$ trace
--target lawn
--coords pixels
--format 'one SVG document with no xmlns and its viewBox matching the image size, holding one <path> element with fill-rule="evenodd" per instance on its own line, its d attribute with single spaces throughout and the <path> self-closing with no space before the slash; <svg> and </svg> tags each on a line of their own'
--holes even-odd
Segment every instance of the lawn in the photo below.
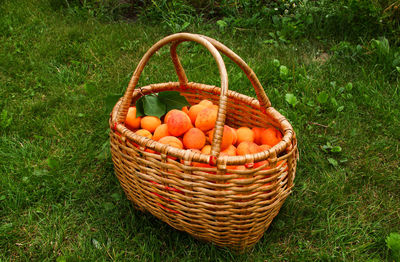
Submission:
<svg viewBox="0 0 400 262">
<path fill-rule="evenodd" d="M 300 152 L 294 190 L 262 239 L 248 252 L 240 254 L 195 239 L 172 228 L 148 214 L 138 212 L 126 198 L 113 171 L 113 166 L 108 149 L 108 118 L 110 112 L 104 101 L 107 96 L 122 93 L 142 55 L 158 40 L 169 34 L 164 28 L 131 21 L 108 22 L 73 10 L 53 8 L 52 1 L 5 1 L 0 7 L 0 261 L 78 261 L 82 260 L 173 261 L 331 261 L 344 260 L 367 261 L 392 261 L 393 257 L 385 241 L 389 233 L 400 232 L 400 110 L 399 73 L 387 69 L 379 57 L 375 60 L 351 53 L 335 38 L 303 38 L 287 43 L 265 41 L 269 37 L 263 32 L 237 30 L 234 34 L 208 26 L 189 26 L 186 31 L 204 34 L 219 40 L 243 58 L 256 73 L 274 107 L 287 117 L 297 132 Z M 179 52 L 190 81 L 219 85 L 218 70 L 210 54 L 193 44 L 186 44 Z M 163 48 L 149 63 L 140 80 L 139 85 L 177 80 L 167 48 Z M 251 96 L 256 96 L 251 86 L 238 67 L 226 60 L 230 89 Z M 364 49 L 371 44 L 359 40 Z"/>
</svg>

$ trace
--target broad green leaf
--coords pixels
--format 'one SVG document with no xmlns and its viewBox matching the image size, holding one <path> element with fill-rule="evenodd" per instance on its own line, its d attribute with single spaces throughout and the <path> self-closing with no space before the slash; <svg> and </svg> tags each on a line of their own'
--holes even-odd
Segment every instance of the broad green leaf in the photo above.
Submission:
<svg viewBox="0 0 400 262">
<path fill-rule="evenodd" d="M 145 115 L 144 108 L 144 103 L 143 103 L 145 96 L 144 96 L 140 98 L 136 101 L 135 108 L 136 106 L 136 117 L 144 116 Z"/>
<path fill-rule="evenodd" d="M 106 112 L 109 113 L 110 113 L 115 105 L 122 96 L 122 94 L 111 94 L 105 97 L 105 102 Z"/>
<path fill-rule="evenodd" d="M 396 260 L 394 261 L 400 261 L 400 234 L 398 233 L 393 233 L 395 232 L 391 233 L 390 234 L 385 240 L 388 247 L 391 250 L 393 258 Z"/>
<path fill-rule="evenodd" d="M 348 84 L 347 83 L 345 87 L 346 91 L 351 91 L 353 87 L 352 83 L 350 81 Z"/>
<path fill-rule="evenodd" d="M 340 112 L 344 110 L 344 106 L 340 106 L 337 108 L 337 112 Z"/>
<path fill-rule="evenodd" d="M 286 79 L 287 75 L 288 77 L 289 72 L 288 68 L 286 66 L 282 65 L 279 67 L 280 72 L 280 76 L 282 79 Z"/>
<path fill-rule="evenodd" d="M 274 59 L 273 61 L 273 65 L 276 67 L 279 67 L 280 65 L 280 61 L 278 59 Z"/>
<path fill-rule="evenodd" d="M 319 93 L 317 97 L 317 101 L 321 104 L 325 104 L 328 100 L 329 96 L 327 92 L 325 91 L 323 91 Z"/>
<path fill-rule="evenodd" d="M 400 67 L 398 66 L 396 66 L 396 70 L 397 70 L 399 74 L 400 72 Z"/>
<path fill-rule="evenodd" d="M 166 105 L 166 112 L 167 112 L 173 109 L 177 109 L 181 110 L 183 106 L 188 106 L 190 105 L 184 96 L 180 95 L 180 93 L 176 91 L 163 91 L 165 92 L 160 92 L 158 95 L 158 99 L 164 104 Z"/>
<path fill-rule="evenodd" d="M 151 95 L 145 95 L 143 99 L 143 106 L 145 115 L 150 116 L 155 116 L 161 118 L 166 112 L 166 105 L 160 101 L 160 100 L 157 96 Z"/>
<path fill-rule="evenodd" d="M 285 95 L 285 99 L 288 103 L 294 107 L 298 102 L 296 96 L 293 94 L 289 93 Z"/>
<path fill-rule="evenodd" d="M 336 107 L 338 106 L 338 102 L 337 101 L 333 96 L 330 100 L 333 106 Z"/>
<path fill-rule="evenodd" d="M 342 150 L 343 149 L 339 146 L 334 146 L 331 148 L 331 152 L 338 153 L 336 152 L 341 152 Z"/>
<path fill-rule="evenodd" d="M 335 167 L 339 166 L 338 165 L 338 164 L 337 160 L 333 159 L 334 158 L 329 158 L 327 159 L 330 164 Z"/>
</svg>

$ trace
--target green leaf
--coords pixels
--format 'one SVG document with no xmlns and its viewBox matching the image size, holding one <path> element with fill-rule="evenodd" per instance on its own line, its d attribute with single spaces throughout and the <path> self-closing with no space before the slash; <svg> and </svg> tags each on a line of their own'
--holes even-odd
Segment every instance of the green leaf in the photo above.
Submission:
<svg viewBox="0 0 400 262">
<path fill-rule="evenodd" d="M 122 96 L 122 94 L 111 94 L 107 96 L 106 96 L 104 100 L 105 100 L 105 105 L 107 114 L 108 113 L 110 113 L 115 105 Z"/>
<path fill-rule="evenodd" d="M 398 66 L 396 66 L 396 69 L 399 74 L 400 72 L 400 67 Z"/>
<path fill-rule="evenodd" d="M 352 83 L 350 81 L 348 84 L 347 83 L 345 87 L 346 91 L 351 91 L 353 87 Z"/>
<path fill-rule="evenodd" d="M 391 233 L 390 234 L 386 239 L 386 243 L 389 249 L 391 250 L 392 254 L 393 257 L 395 261 L 400 261 L 400 234 L 398 233 L 393 233 L 395 232 Z"/>
<path fill-rule="evenodd" d="M 332 166 L 337 167 L 338 165 L 338 163 L 335 159 L 331 158 L 326 159 L 328 160 L 328 161 Z"/>
<path fill-rule="evenodd" d="M 286 79 L 289 73 L 289 71 L 287 67 L 283 65 L 282 64 L 279 68 L 280 72 L 280 76 L 282 79 Z"/>
<path fill-rule="evenodd" d="M 151 95 L 145 95 L 143 99 L 143 106 L 145 115 L 150 116 L 155 116 L 161 118 L 166 112 L 166 105 L 160 101 L 160 100 L 157 96 Z"/>
<path fill-rule="evenodd" d="M 288 103 L 294 107 L 298 102 L 296 96 L 293 94 L 289 93 L 285 95 L 285 99 Z"/>
<path fill-rule="evenodd" d="M 280 61 L 278 59 L 274 59 L 273 61 L 273 65 L 276 67 L 279 67 L 280 65 Z"/>
<path fill-rule="evenodd" d="M 136 105 L 136 117 L 144 116 L 145 115 L 144 110 L 144 101 L 143 103 L 145 96 L 144 96 L 140 98 L 136 101 L 135 107 Z"/>
<path fill-rule="evenodd" d="M 328 100 L 329 96 L 327 92 L 325 91 L 323 91 L 319 93 L 317 97 L 317 101 L 321 104 L 325 104 Z"/>
<path fill-rule="evenodd" d="M 344 106 L 340 106 L 337 108 L 337 112 L 340 112 L 344 110 Z"/>
<path fill-rule="evenodd" d="M 180 93 L 176 91 L 163 91 L 165 92 L 160 92 L 158 95 L 158 99 L 164 104 L 166 105 L 166 112 L 167 112 L 173 109 L 177 109 L 181 110 L 183 106 L 188 106 L 190 105 L 184 96 L 180 95 Z"/>
<path fill-rule="evenodd" d="M 333 106 L 336 107 L 338 106 L 337 100 L 336 100 L 333 96 L 330 100 Z"/>
<path fill-rule="evenodd" d="M 343 151 L 341 150 L 343 149 L 339 146 L 334 146 L 331 148 L 331 152 L 335 153 Z"/>
</svg>

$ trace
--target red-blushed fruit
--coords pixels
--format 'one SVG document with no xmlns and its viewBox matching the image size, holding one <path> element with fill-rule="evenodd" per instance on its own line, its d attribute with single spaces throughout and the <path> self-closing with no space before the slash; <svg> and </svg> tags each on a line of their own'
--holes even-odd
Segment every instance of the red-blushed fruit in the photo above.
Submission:
<svg viewBox="0 0 400 262">
<path fill-rule="evenodd" d="M 188 115 L 190 118 L 193 125 L 194 125 L 198 114 L 202 109 L 206 108 L 206 106 L 197 104 L 192 106 L 191 106 L 189 110 Z"/>
<path fill-rule="evenodd" d="M 134 106 L 129 108 L 125 121 L 125 123 L 126 127 L 132 130 L 138 129 L 140 128 L 141 118 L 142 117 L 136 117 L 136 107 Z"/>
<path fill-rule="evenodd" d="M 263 130 L 261 140 L 262 144 L 266 144 L 272 147 L 279 143 L 282 139 L 282 135 L 280 132 L 280 131 L 273 127 L 270 127 L 270 128 Z"/>
<path fill-rule="evenodd" d="M 146 116 L 141 119 L 141 126 L 142 128 L 147 130 L 152 133 L 154 132 L 157 127 L 161 125 L 161 121 L 158 117 L 154 116 Z"/>
<path fill-rule="evenodd" d="M 207 108 L 202 109 L 197 115 L 197 117 L 195 121 L 195 127 L 196 127 L 205 132 L 214 128 L 217 117 L 217 110 L 214 110 L 216 109 L 205 107 Z"/>
<path fill-rule="evenodd" d="M 168 127 L 168 131 L 172 136 L 176 136 L 177 137 L 187 132 L 192 126 L 191 121 L 188 115 L 185 113 L 179 110 L 174 109 L 170 111 L 169 112 L 165 119 L 166 119 L 166 123 Z"/>
<path fill-rule="evenodd" d="M 229 126 L 225 125 L 224 126 L 222 138 L 220 150 L 222 151 L 229 147 L 233 143 L 234 135 L 232 130 Z M 209 142 L 212 143 L 214 133 L 214 129 L 212 129 L 209 133 Z"/>
<path fill-rule="evenodd" d="M 266 128 L 255 127 L 253 128 L 252 129 L 254 136 L 254 142 L 259 145 L 263 144 L 262 143 L 261 141 L 262 133 L 265 129 Z"/>
<path fill-rule="evenodd" d="M 206 140 L 205 134 L 199 129 L 197 128 L 191 128 L 184 134 L 183 139 L 183 144 L 185 148 L 190 149 L 200 149 L 204 147 Z"/>
</svg>

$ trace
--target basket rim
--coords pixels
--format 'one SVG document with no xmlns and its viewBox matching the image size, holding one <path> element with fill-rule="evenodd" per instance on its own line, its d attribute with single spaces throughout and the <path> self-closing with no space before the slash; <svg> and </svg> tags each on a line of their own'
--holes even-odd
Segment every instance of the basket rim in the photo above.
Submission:
<svg viewBox="0 0 400 262">
<path fill-rule="evenodd" d="M 164 155 L 164 157 L 169 156 L 176 157 L 184 161 L 208 164 L 213 167 L 224 168 L 235 165 L 250 165 L 254 163 L 266 160 L 273 164 L 282 159 L 288 158 L 284 157 L 277 158 L 277 155 L 283 152 L 290 145 L 294 145 L 290 151 L 285 154 L 289 156 L 297 146 L 296 136 L 292 126 L 286 118 L 282 115 L 273 107 L 261 108 L 258 100 L 235 91 L 229 90 L 227 94 L 227 98 L 232 98 L 239 99 L 248 106 L 265 114 L 274 120 L 278 123 L 283 134 L 283 138 L 280 142 L 269 149 L 258 153 L 239 156 L 220 156 L 215 157 L 201 153 L 192 151 L 189 149 L 179 149 L 136 134 L 125 126 L 123 123 L 117 123 L 117 111 L 122 102 L 123 97 L 116 103 L 110 115 L 109 123 L 111 131 L 118 132 L 122 139 L 126 139 L 139 145 L 157 152 Z M 147 94 L 165 91 L 182 91 L 199 90 L 217 95 L 220 94 L 221 89 L 217 86 L 200 83 L 190 82 L 183 88 L 179 82 L 166 82 L 151 84 L 141 87 L 137 87 L 134 91 L 131 102 L 132 106 L 139 98 Z"/>
</svg>

